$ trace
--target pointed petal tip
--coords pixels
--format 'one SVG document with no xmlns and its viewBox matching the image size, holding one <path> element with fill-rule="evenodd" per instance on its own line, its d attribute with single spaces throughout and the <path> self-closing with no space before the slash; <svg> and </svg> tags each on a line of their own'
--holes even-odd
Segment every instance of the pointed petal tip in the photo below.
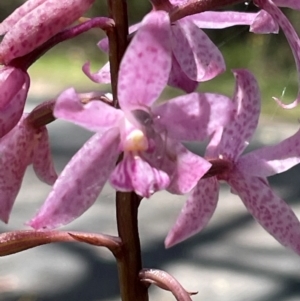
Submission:
<svg viewBox="0 0 300 301">
<path fill-rule="evenodd" d="M 32 218 L 32 219 L 24 223 L 25 226 L 28 226 L 34 229 L 35 230 L 47 230 L 45 229 L 49 230 L 53 228 L 45 227 L 42 225 L 42 222 L 40 218 Z"/>
<path fill-rule="evenodd" d="M 284 109 L 288 109 L 288 110 L 296 108 L 299 105 L 300 99 L 299 95 L 298 98 L 293 102 L 289 104 L 284 104 L 279 98 L 273 97 L 272 98 L 280 107 Z"/>
<path fill-rule="evenodd" d="M 3 223 L 8 224 L 9 220 L 9 214 L 3 214 L 1 211 L 0 213 L 0 219 Z"/>
<path fill-rule="evenodd" d="M 176 240 L 174 236 L 174 234 L 175 233 L 169 232 L 164 242 L 165 248 L 168 249 L 172 247 L 181 242 L 181 240 Z"/>
</svg>

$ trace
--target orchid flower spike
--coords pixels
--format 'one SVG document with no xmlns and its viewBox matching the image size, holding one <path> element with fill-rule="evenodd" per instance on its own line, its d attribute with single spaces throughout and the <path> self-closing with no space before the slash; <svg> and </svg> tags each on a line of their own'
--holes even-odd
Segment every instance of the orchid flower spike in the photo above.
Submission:
<svg viewBox="0 0 300 301">
<path fill-rule="evenodd" d="M 9 66 L 5 66 L 0 69 L 0 138 L 7 134 L 11 130 L 14 128 L 22 116 L 28 91 L 29 90 L 30 80 L 28 74 L 24 71 L 18 68 Z"/>
<path fill-rule="evenodd" d="M 158 190 L 166 189 L 172 193 L 183 194 L 190 191 L 211 166 L 206 160 L 188 151 L 179 141 L 186 140 L 202 140 L 213 134 L 215 129 L 227 123 L 231 115 L 232 105 L 228 97 L 207 93 L 202 94 L 196 93 L 178 97 L 158 106 L 153 105 L 166 85 L 171 67 L 170 26 L 168 14 L 162 11 L 156 11 L 149 14 L 145 17 L 140 28 L 128 48 L 121 63 L 118 84 L 119 110 L 105 103 L 95 100 L 83 105 L 74 89 L 68 89 L 58 97 L 54 111 L 55 116 L 97 132 L 75 155 L 67 165 L 56 182 L 51 193 L 38 213 L 29 223 L 34 229 L 52 228 L 67 224 L 85 212 L 94 202 L 108 179 L 113 187 L 120 191 L 134 191 L 142 197 L 149 197 Z M 115 167 L 117 160 L 122 151 L 124 155 Z"/>
<path fill-rule="evenodd" d="M 291 137 L 276 145 L 262 148 L 241 156 L 257 125 L 260 111 L 260 97 L 257 83 L 252 74 L 245 70 L 234 71 L 237 82 L 235 93 L 233 99 L 235 106 L 235 115 L 231 122 L 219 133 L 215 134 L 206 151 L 205 158 L 214 158 L 227 163 L 228 169 L 210 178 L 201 179 L 189 197 L 173 227 L 170 231 L 165 241 L 165 246 L 169 247 L 184 240 L 202 230 L 209 221 L 217 205 L 219 190 L 219 181 L 224 180 L 231 186 L 232 192 L 236 193 L 241 199 L 249 212 L 260 224 L 266 230 L 283 245 L 292 249 L 300 255 L 300 223 L 290 207 L 279 197 L 274 193 L 268 184 L 266 177 L 286 171 L 300 162 L 300 131 Z"/>
<path fill-rule="evenodd" d="M 9 216 L 21 185 L 24 174 L 28 165 L 33 164 L 34 171 L 40 180 L 50 185 L 54 184 L 57 176 L 53 166 L 48 139 L 48 135 L 46 127 L 42 127 L 38 129 L 33 128 L 28 122 L 25 114 L 23 116 L 17 125 L 6 135 L 0 139 L 0 158 L 1 162 L 0 167 L 0 219 L 6 223 L 8 222 Z"/>
<path fill-rule="evenodd" d="M 0 45 L 0 62 L 7 64 L 12 60 L 27 54 L 36 48 L 81 17 L 83 13 L 89 9 L 95 0 L 28 0 L 1 23 L 0 24 L 0 34 L 5 35 Z"/>
</svg>

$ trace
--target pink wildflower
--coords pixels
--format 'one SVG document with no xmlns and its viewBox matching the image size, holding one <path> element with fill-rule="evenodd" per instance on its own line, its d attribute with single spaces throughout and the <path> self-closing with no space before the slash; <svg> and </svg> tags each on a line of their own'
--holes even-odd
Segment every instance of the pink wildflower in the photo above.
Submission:
<svg viewBox="0 0 300 301">
<path fill-rule="evenodd" d="M 79 216 L 93 204 L 108 178 L 113 187 L 121 191 L 133 191 L 144 197 L 148 197 L 158 190 L 167 189 L 174 193 L 185 193 L 191 190 L 211 165 L 204 159 L 188 151 L 180 142 L 183 137 L 200 140 L 209 136 L 215 131 L 214 127 L 220 127 L 228 121 L 232 108 L 230 99 L 222 95 L 193 93 L 173 99 L 162 105 L 156 107 L 154 103 L 166 85 L 171 67 L 170 26 L 168 14 L 162 11 L 151 13 L 145 17 L 140 29 L 129 46 L 120 66 L 118 86 L 118 98 L 121 111 L 100 101 L 92 101 L 84 106 L 73 89 L 69 89 L 59 96 L 54 112 L 56 117 L 67 120 L 97 132 L 71 160 L 57 180 L 52 191 L 37 215 L 29 222 L 34 229 L 57 227 L 68 223 Z M 123 159 L 115 166 L 121 152 L 124 152 Z M 207 118 L 200 119 L 205 113 Z M 215 119 L 216 114 L 221 117 Z M 163 113 L 169 116 L 164 118 Z"/>
<path fill-rule="evenodd" d="M 202 230 L 210 219 L 217 205 L 219 189 L 218 181 L 225 180 L 231 187 L 233 192 L 239 195 L 250 214 L 276 239 L 285 246 L 289 247 L 300 255 L 300 222 L 288 205 L 272 191 L 265 177 L 267 177 L 287 170 L 300 162 L 300 130 L 293 136 L 276 145 L 263 148 L 240 156 L 256 128 L 260 111 L 260 98 L 257 84 L 253 76 L 245 70 L 239 70 L 234 72 L 238 82 L 233 100 L 236 108 L 235 116 L 225 128 L 215 135 L 207 149 L 205 157 L 212 158 L 228 164 L 228 170 L 210 178 L 201 179 L 189 197 L 180 214 L 175 224 L 167 236 L 165 243 L 168 247 L 180 242 Z"/>
</svg>

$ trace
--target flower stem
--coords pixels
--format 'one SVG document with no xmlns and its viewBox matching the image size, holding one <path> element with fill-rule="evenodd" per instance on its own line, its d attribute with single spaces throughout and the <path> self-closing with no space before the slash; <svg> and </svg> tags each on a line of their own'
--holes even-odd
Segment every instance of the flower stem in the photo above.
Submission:
<svg viewBox="0 0 300 301">
<path fill-rule="evenodd" d="M 177 8 L 170 12 L 170 16 L 171 22 L 174 22 L 187 16 L 199 13 L 206 11 L 218 9 L 222 7 L 239 3 L 244 2 L 243 0 L 196 0 L 192 1 L 187 1 L 177 7 Z"/>
<path fill-rule="evenodd" d="M 138 209 L 141 198 L 133 192 L 128 193 L 120 192 L 116 192 L 116 210 L 118 233 L 122 241 L 122 247 L 119 253 L 115 254 L 117 261 L 121 297 L 122 301 L 148 301 L 148 293 L 147 288 L 139 279 L 139 273 L 142 268 L 141 252 L 138 228 Z M 114 107 L 119 107 L 117 99 L 117 86 L 119 66 L 128 44 L 128 21 L 126 0 L 108 0 L 110 16 L 115 21 L 115 27 L 107 32 L 109 40 L 109 53 L 111 76 L 112 88 L 114 103 Z"/>
<path fill-rule="evenodd" d="M 139 280 L 139 274 L 142 268 L 141 252 L 138 228 L 138 222 L 137 218 L 138 214 L 138 207 L 142 199 L 133 192 L 127 193 L 121 192 L 117 192 L 116 199 L 117 216 L 118 232 L 123 244 L 122 252 L 117 255 L 119 279 L 122 301 L 148 301 L 148 295 L 147 286 Z"/>
</svg>

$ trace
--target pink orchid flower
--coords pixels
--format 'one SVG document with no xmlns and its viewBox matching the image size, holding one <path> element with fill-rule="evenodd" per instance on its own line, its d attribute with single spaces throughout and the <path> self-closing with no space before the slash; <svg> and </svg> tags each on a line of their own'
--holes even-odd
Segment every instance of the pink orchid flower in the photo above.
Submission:
<svg viewBox="0 0 300 301">
<path fill-rule="evenodd" d="M 215 77 L 226 70 L 225 63 L 222 55 L 219 50 L 203 31 L 198 29 L 192 22 L 185 18 L 175 22 L 169 27 L 171 37 L 172 53 L 170 54 L 172 57 L 172 67 L 168 82 L 170 86 L 178 87 L 189 93 L 195 90 L 198 84 L 198 82 L 207 81 Z M 99 83 L 106 83 L 110 82 L 109 70 L 109 66 L 105 65 L 103 69 L 94 74 L 91 73 L 89 63 L 87 63 L 83 66 L 83 70 L 88 77 L 92 80 Z M 101 49 L 108 52 L 108 43 L 106 39 L 98 44 Z M 169 12 L 174 6 L 168 2 L 164 6 L 158 8 Z M 140 25 L 140 23 L 130 27 L 130 33 L 138 29 Z M 154 12 L 159 10 L 154 7 Z"/>
<path fill-rule="evenodd" d="M 95 0 L 29 0 L 17 9 L 6 19 L 0 24 L 0 34 L 5 35 L 0 45 L 0 61 L 7 64 L 12 60 L 27 54 L 45 42 L 57 33 L 65 28 L 81 17 L 83 13 L 89 9 Z"/>
<path fill-rule="evenodd" d="M 29 89 L 30 81 L 28 74 L 24 71 L 18 68 L 13 67 L 9 66 L 5 66 L 0 69 L 0 138 L 7 134 L 13 128 L 14 128 L 22 116 L 27 95 Z"/>
<path fill-rule="evenodd" d="M 206 179 L 201 179 L 189 197 L 173 227 L 166 238 L 165 245 L 169 247 L 184 240 L 202 230 L 209 221 L 217 205 L 219 190 L 219 181 L 224 180 L 231 186 L 232 192 L 236 193 L 241 199 L 249 212 L 260 224 L 266 230 L 283 245 L 289 247 L 300 255 L 300 222 L 288 205 L 272 191 L 265 177 L 267 177 L 287 170 L 300 162 L 300 131 L 291 137 L 276 145 L 262 148 L 240 156 L 247 145 L 257 125 L 260 111 L 260 97 L 258 87 L 255 79 L 248 71 L 242 70 L 234 71 L 237 81 L 237 85 L 233 100 L 236 108 L 235 116 L 227 126 L 214 136 L 206 151 L 205 158 L 215 158 L 228 165 L 228 169 L 217 175 Z"/>
<path fill-rule="evenodd" d="M 225 124 L 231 116 L 232 103 L 230 99 L 221 95 L 192 93 L 186 96 L 181 96 L 155 107 L 154 103 L 166 85 L 171 67 L 170 22 L 167 12 L 160 11 L 151 13 L 145 17 L 140 28 L 128 48 L 120 66 L 118 86 L 118 99 L 121 110 L 95 100 L 83 105 L 73 89 L 67 90 L 58 97 L 54 112 L 55 117 L 67 120 L 97 132 L 70 161 L 56 182 L 51 193 L 36 216 L 28 224 L 36 229 L 57 227 L 68 223 L 78 217 L 93 204 L 108 179 L 114 188 L 120 191 L 134 191 L 143 197 L 148 197 L 158 190 L 167 189 L 172 192 L 181 194 L 190 191 L 211 166 L 206 160 L 188 151 L 180 142 L 183 138 L 200 140 L 212 135 L 215 129 Z M 115 166 L 120 153 L 124 151 L 122 160 Z"/>
<path fill-rule="evenodd" d="M 25 114 L 16 126 L 6 135 L 0 139 L 0 158 L 1 162 L 0 167 L 0 219 L 6 223 L 8 222 L 9 216 L 21 185 L 24 174 L 28 165 L 33 164 L 34 171 L 40 180 L 50 185 L 54 184 L 57 176 L 53 166 L 48 139 L 48 135 L 46 127 L 42 127 L 38 129 L 33 128 L 28 122 Z"/>
</svg>

